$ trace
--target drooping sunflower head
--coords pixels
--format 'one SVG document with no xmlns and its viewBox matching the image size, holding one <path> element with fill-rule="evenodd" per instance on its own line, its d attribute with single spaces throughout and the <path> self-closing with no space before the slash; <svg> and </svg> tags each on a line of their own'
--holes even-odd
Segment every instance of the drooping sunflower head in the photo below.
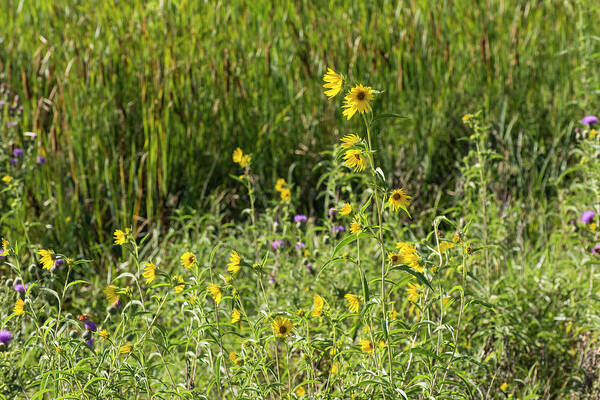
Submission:
<svg viewBox="0 0 600 400">
<path fill-rule="evenodd" d="M 395 189 L 391 194 L 388 200 L 388 207 L 395 213 L 400 207 L 405 208 L 409 206 L 409 200 L 412 196 L 408 196 L 401 188 L 399 189 Z"/>
<path fill-rule="evenodd" d="M 181 256 L 180 261 L 183 266 L 187 268 L 191 268 L 196 262 L 196 258 L 194 254 L 190 252 L 186 252 Z"/>
<path fill-rule="evenodd" d="M 118 245 L 122 245 L 126 243 L 128 230 L 125 231 L 125 232 L 119 229 L 118 229 L 114 231 L 114 244 Z"/>
<path fill-rule="evenodd" d="M 120 300 L 120 296 L 116 293 L 117 287 L 113 285 L 107 285 L 103 290 L 103 291 L 106 296 L 108 302 L 112 305 L 116 303 Z"/>
<path fill-rule="evenodd" d="M 142 276 L 146 279 L 146 284 L 149 284 L 156 279 L 156 267 L 151 261 L 149 262 L 145 262 L 143 265 L 145 266 L 144 271 Z"/>
<path fill-rule="evenodd" d="M 323 311 L 324 305 L 324 299 L 318 294 L 314 296 L 313 311 L 312 316 L 317 317 L 321 316 Z"/>
<path fill-rule="evenodd" d="M 341 147 L 345 149 L 348 148 L 352 147 L 361 141 L 361 139 L 358 135 L 354 134 L 349 134 L 340 139 L 341 145 Z"/>
<path fill-rule="evenodd" d="M 349 168 L 353 168 L 357 172 L 363 171 L 367 164 L 367 160 L 360 149 L 350 149 L 345 152 L 344 157 L 344 164 Z"/>
<path fill-rule="evenodd" d="M 241 258 L 238 253 L 234 250 L 232 250 L 229 257 L 229 263 L 227 264 L 228 268 L 227 269 L 229 272 L 234 273 L 238 272 L 241 268 L 240 264 L 241 260 Z"/>
<path fill-rule="evenodd" d="M 213 298 L 215 302 L 217 305 L 221 302 L 223 295 L 221 289 L 215 284 L 211 283 L 207 283 L 207 287 L 210 294 Z"/>
<path fill-rule="evenodd" d="M 406 291 L 408 295 L 408 300 L 413 303 L 416 303 L 423 294 L 423 286 L 418 284 L 408 283 L 408 287 L 407 287 Z"/>
<path fill-rule="evenodd" d="M 338 74 L 330 67 L 327 72 L 323 77 L 323 81 L 326 83 L 322 87 L 326 88 L 325 95 L 330 99 L 336 96 L 341 90 L 343 86 L 343 78 Z"/>
<path fill-rule="evenodd" d="M 50 270 L 52 269 L 54 265 L 54 261 L 52 256 L 53 252 L 50 250 L 40 249 L 37 254 L 41 256 L 41 257 L 40 261 L 42 265 L 43 269 Z"/>
<path fill-rule="evenodd" d="M 360 343 L 361 347 L 361 350 L 366 353 L 369 354 L 373 353 L 374 349 L 373 343 L 371 340 L 367 339 L 362 339 Z"/>
<path fill-rule="evenodd" d="M 372 109 L 369 103 L 374 97 L 373 92 L 371 87 L 366 87 L 360 84 L 351 89 L 345 97 L 345 101 L 343 114 L 349 121 L 357 111 L 362 114 L 366 112 L 371 112 Z"/>
<path fill-rule="evenodd" d="M 232 312 L 231 321 L 231 323 L 235 324 L 241 320 L 241 315 L 240 311 L 236 308 L 234 308 Z"/>
<path fill-rule="evenodd" d="M 271 327 L 273 331 L 274 335 L 282 338 L 286 336 L 292 332 L 293 326 L 292 322 L 288 319 L 284 317 L 278 317 L 272 323 Z"/>
<path fill-rule="evenodd" d="M 25 303 L 23 299 L 19 298 L 15 303 L 13 311 L 15 315 L 24 315 L 25 313 L 24 306 L 25 308 Z"/>
<path fill-rule="evenodd" d="M 358 313 L 360 304 L 359 298 L 355 295 L 349 293 L 344 296 L 347 302 L 347 306 L 348 310 L 354 313 Z"/>
</svg>

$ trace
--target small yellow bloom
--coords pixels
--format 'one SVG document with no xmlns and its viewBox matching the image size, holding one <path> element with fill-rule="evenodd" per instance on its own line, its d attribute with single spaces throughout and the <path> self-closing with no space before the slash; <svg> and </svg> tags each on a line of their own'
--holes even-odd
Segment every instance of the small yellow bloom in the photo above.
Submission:
<svg viewBox="0 0 600 400">
<path fill-rule="evenodd" d="M 156 279 L 156 266 L 150 261 L 151 262 L 146 262 L 142 264 L 145 265 L 144 271 L 142 276 L 146 279 L 146 284 L 149 284 Z"/>
<path fill-rule="evenodd" d="M 348 148 L 352 147 L 362 140 L 361 139 L 359 135 L 353 134 L 348 134 L 339 140 L 343 143 L 341 143 L 341 147 L 345 149 Z"/>
<path fill-rule="evenodd" d="M 366 112 L 371 112 L 372 110 L 369 101 L 374 99 L 373 92 L 371 87 L 366 87 L 360 84 L 350 90 L 345 97 L 345 101 L 343 114 L 349 121 L 357 111 L 362 114 Z"/>
<path fill-rule="evenodd" d="M 338 74 L 331 68 L 328 68 L 327 73 L 323 76 L 323 80 L 325 83 L 322 87 L 326 88 L 325 95 L 330 99 L 336 96 L 341 90 L 343 86 L 343 78 Z"/>
<path fill-rule="evenodd" d="M 400 208 L 406 208 L 410 205 L 409 200 L 412 196 L 408 196 L 402 189 L 394 189 L 388 200 L 388 206 L 392 212 L 396 212 Z"/>
<path fill-rule="evenodd" d="M 306 393 L 305 389 L 301 386 L 296 390 L 296 395 L 299 397 L 303 397 Z"/>
<path fill-rule="evenodd" d="M 125 231 L 125 232 L 119 229 L 115 230 L 114 233 L 114 244 L 118 245 L 122 245 L 126 243 L 127 239 L 127 234 L 129 233 L 129 229 L 128 227 Z"/>
<path fill-rule="evenodd" d="M 242 168 L 244 168 L 249 165 L 252 159 L 251 156 L 246 154 L 246 155 L 243 156 L 242 159 L 239 164 Z"/>
<path fill-rule="evenodd" d="M 286 202 L 290 200 L 291 196 L 291 192 L 290 189 L 286 188 L 285 188 L 280 191 L 280 198 L 282 202 Z"/>
<path fill-rule="evenodd" d="M 273 321 L 271 325 L 274 335 L 282 338 L 288 335 L 292 331 L 293 327 L 292 322 L 288 319 L 284 317 L 279 317 Z"/>
<path fill-rule="evenodd" d="M 175 277 L 174 275 L 174 280 L 177 281 L 178 285 L 175 285 L 174 288 L 175 293 L 178 294 L 182 292 L 185 288 L 184 280 L 182 276 L 180 275 L 176 275 Z"/>
<path fill-rule="evenodd" d="M 320 295 L 316 294 L 314 297 L 313 306 L 313 311 L 312 316 L 316 317 L 320 317 L 322 314 L 324 306 L 324 300 Z"/>
<path fill-rule="evenodd" d="M 397 311 L 394 309 L 393 308 L 390 314 L 390 320 L 394 321 L 395 320 L 397 319 L 397 315 L 398 315 Z"/>
<path fill-rule="evenodd" d="M 180 257 L 180 261 L 183 266 L 187 268 L 191 268 L 196 262 L 196 258 L 194 254 L 190 252 L 186 252 Z"/>
<path fill-rule="evenodd" d="M 422 292 L 423 290 L 423 286 L 418 284 L 414 284 L 409 282 L 406 291 L 408 295 L 408 300 L 413 303 L 416 303 L 423 294 Z"/>
<path fill-rule="evenodd" d="M 239 310 L 235 308 L 234 308 L 232 312 L 231 321 L 231 323 L 235 324 L 241 320 L 241 314 Z"/>
<path fill-rule="evenodd" d="M 443 254 L 448 250 L 454 247 L 454 243 L 446 241 L 443 241 L 439 243 L 440 252 Z"/>
<path fill-rule="evenodd" d="M 361 349 L 362 351 L 368 354 L 372 354 L 374 352 L 374 348 L 373 343 L 371 340 L 367 339 L 363 339 L 360 341 Z"/>
<path fill-rule="evenodd" d="M 229 263 L 226 265 L 228 266 L 227 271 L 231 272 L 233 274 L 238 272 L 241 268 L 240 264 L 241 260 L 241 258 L 238 253 L 234 250 L 232 250 L 229 257 Z"/>
<path fill-rule="evenodd" d="M 14 314 L 20 316 L 20 315 L 24 315 L 25 313 L 24 309 L 25 303 L 22 299 L 19 298 L 16 302 L 14 306 L 14 311 L 13 309 Z"/>
<path fill-rule="evenodd" d="M 207 283 L 207 287 L 209 292 L 217 305 L 221 302 L 223 295 L 221 289 L 216 285 L 212 283 Z"/>
<path fill-rule="evenodd" d="M 10 183 L 11 182 L 13 178 L 11 176 L 7 175 L 6 175 L 4 177 L 3 175 L 2 181 L 6 183 Z"/>
<path fill-rule="evenodd" d="M 359 309 L 360 302 L 358 297 L 356 295 L 352 294 L 347 294 L 344 296 L 347 301 L 347 307 L 349 311 L 354 313 L 358 313 Z"/>
<path fill-rule="evenodd" d="M 108 331 L 106 330 L 102 330 L 99 332 L 99 336 L 104 340 L 108 339 L 109 335 Z"/>
<path fill-rule="evenodd" d="M 381 340 L 380 341 L 378 344 L 379 349 L 382 349 L 386 347 L 386 345 L 385 341 Z"/>
<path fill-rule="evenodd" d="M 591 129 L 588 134 L 588 135 L 590 139 L 594 139 L 597 134 L 597 131 L 595 129 Z"/>
<path fill-rule="evenodd" d="M 120 296 L 116 294 L 116 291 L 117 287 L 113 285 L 108 285 L 103 289 L 103 293 L 105 294 L 107 299 L 110 305 L 111 304 L 112 305 L 116 303 L 120 300 Z"/>
<path fill-rule="evenodd" d="M 360 218 L 357 216 L 355 216 L 350 226 L 350 232 L 353 234 L 360 234 L 362 231 L 362 227 L 360 223 Z"/>
<path fill-rule="evenodd" d="M 345 216 L 350 215 L 352 211 L 352 207 L 349 203 L 345 203 L 341 208 L 340 211 L 340 215 Z"/>
<path fill-rule="evenodd" d="M 350 149 L 345 152 L 344 157 L 344 165 L 351 169 L 353 168 L 355 172 L 360 172 L 364 170 L 367 164 L 367 160 L 360 149 Z"/>
<path fill-rule="evenodd" d="M 594 232 L 597 228 L 597 224 L 594 222 L 592 223 L 590 223 L 589 226 L 588 225 L 590 231 Z"/>
<path fill-rule="evenodd" d="M 467 122 L 474 117 L 474 115 L 469 113 L 468 113 L 464 115 L 463 114 L 462 120 L 463 122 Z"/>
<path fill-rule="evenodd" d="M 508 388 L 509 384 L 505 382 L 500 386 L 500 390 L 504 392 L 506 392 Z"/>
<path fill-rule="evenodd" d="M 42 264 L 43 269 L 51 270 L 53 268 L 54 262 L 52 255 L 53 254 L 51 250 L 46 250 L 42 249 L 38 251 L 38 255 L 42 256 L 41 257 L 40 261 Z"/>
<path fill-rule="evenodd" d="M 124 344 L 126 345 L 121 346 L 120 351 L 120 353 L 125 354 L 127 354 L 131 352 L 132 348 L 133 347 L 129 344 Z"/>
<path fill-rule="evenodd" d="M 232 351 L 229 355 L 229 360 L 235 364 L 235 365 L 239 365 L 242 363 L 242 359 L 239 357 L 237 353 Z"/>
<path fill-rule="evenodd" d="M 243 152 L 241 148 L 238 147 L 233 151 L 232 158 L 235 163 L 240 163 L 242 159 L 243 155 Z"/>
<path fill-rule="evenodd" d="M 333 363 L 330 370 L 330 374 L 332 374 L 332 375 L 337 373 L 339 369 L 339 364 L 337 363 Z"/>
<path fill-rule="evenodd" d="M 281 178 L 278 178 L 276 182 L 275 189 L 279 192 L 283 191 L 286 187 L 287 185 L 285 179 Z"/>
</svg>

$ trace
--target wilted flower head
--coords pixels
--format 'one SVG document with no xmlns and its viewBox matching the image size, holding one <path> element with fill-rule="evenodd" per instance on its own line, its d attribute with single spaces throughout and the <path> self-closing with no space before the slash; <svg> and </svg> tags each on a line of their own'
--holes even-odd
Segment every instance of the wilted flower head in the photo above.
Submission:
<svg viewBox="0 0 600 400">
<path fill-rule="evenodd" d="M 582 124 L 586 125 L 590 125 L 598 123 L 598 117 L 597 117 L 593 115 L 588 115 L 584 117 L 583 117 L 581 121 Z"/>
<path fill-rule="evenodd" d="M 294 216 L 294 222 L 303 222 L 307 221 L 307 217 L 306 216 L 302 214 L 299 214 Z"/>
<path fill-rule="evenodd" d="M 41 164 L 40 165 L 45 163 L 46 162 L 46 158 L 42 156 L 38 156 L 36 160 L 37 164 Z"/>
<path fill-rule="evenodd" d="M 3 329 L 1 330 L 0 331 L 0 343 L 4 344 L 8 344 L 13 338 L 13 336 L 11 332 L 7 330 Z"/>
<path fill-rule="evenodd" d="M 13 149 L 13 154 L 16 158 L 17 157 L 23 156 L 24 152 L 22 148 L 18 148 L 18 147 Z"/>
<path fill-rule="evenodd" d="M 592 221 L 595 216 L 595 212 L 592 210 L 587 210 L 583 212 L 581 216 L 581 222 L 585 223 L 589 223 L 592 222 Z"/>
<path fill-rule="evenodd" d="M 65 260 L 59 258 L 54 261 L 54 267 L 57 268 L 64 265 L 65 264 Z"/>
</svg>

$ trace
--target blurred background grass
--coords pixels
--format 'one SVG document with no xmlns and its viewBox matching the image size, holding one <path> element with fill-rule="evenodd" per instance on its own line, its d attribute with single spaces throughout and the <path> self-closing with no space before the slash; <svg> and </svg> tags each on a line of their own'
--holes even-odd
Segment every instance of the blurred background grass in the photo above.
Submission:
<svg viewBox="0 0 600 400">
<path fill-rule="evenodd" d="M 28 220 L 38 219 L 54 227 L 45 239 L 84 247 L 110 238 L 113 227 L 164 226 L 177 209 L 224 210 L 226 217 L 243 207 L 239 185 L 227 176 L 235 171 L 230 156 L 237 145 L 253 155 L 253 170 L 264 190 L 270 190 L 278 176 L 290 176 L 300 197 L 297 209 L 309 213 L 319 207 L 315 185 L 322 171 L 316 166 L 340 135 L 358 128 L 359 121 L 346 122 L 341 132 L 339 102 L 329 103 L 321 91 L 323 71 L 330 65 L 350 79 L 384 91 L 373 105 L 377 112 L 395 112 L 409 117 L 379 130 L 375 135 L 384 169 L 415 197 L 415 209 L 428 213 L 450 204 L 461 160 L 469 146 L 459 139 L 467 134 L 459 119 L 464 113 L 481 110 L 492 126 L 491 139 L 494 150 L 505 158 L 495 192 L 504 200 L 517 196 L 535 202 L 553 192 L 552 180 L 567 168 L 573 120 L 597 103 L 598 88 L 586 78 L 597 65 L 600 11 L 594 0 L 568 1 L 499 0 L 495 1 L 258 1 L 248 2 L 142 1 L 8 0 L 0 7 L 0 80 L 19 96 L 25 111 L 17 130 L 38 132 L 38 153 L 48 157 L 43 174 L 27 180 Z M 78 241 L 67 241 L 65 235 L 78 235 Z M 0 134 L 7 139 L 7 126 L 0 127 Z M 267 199 L 259 198 L 259 209 Z"/>
</svg>

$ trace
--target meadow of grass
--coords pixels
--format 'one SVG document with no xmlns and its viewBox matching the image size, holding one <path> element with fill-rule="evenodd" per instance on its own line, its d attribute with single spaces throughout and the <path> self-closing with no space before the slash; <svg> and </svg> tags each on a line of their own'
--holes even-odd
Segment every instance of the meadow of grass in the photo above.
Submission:
<svg viewBox="0 0 600 400">
<path fill-rule="evenodd" d="M 598 113 L 599 5 L 594 1 L 505 1 L 247 2 L 7 0 L 0 8 L 0 233 L 3 240 L 0 261 L 0 398 L 49 399 L 377 398 L 388 399 L 600 399 L 598 287 L 600 204 L 600 147 L 594 124 L 581 124 L 583 115 Z M 346 93 L 358 95 L 365 84 L 372 108 L 348 115 Z M 343 75 L 328 74 L 339 93 L 322 93 L 328 67 Z M 349 105 L 364 105 L 362 98 L 352 97 Z"/>
</svg>

